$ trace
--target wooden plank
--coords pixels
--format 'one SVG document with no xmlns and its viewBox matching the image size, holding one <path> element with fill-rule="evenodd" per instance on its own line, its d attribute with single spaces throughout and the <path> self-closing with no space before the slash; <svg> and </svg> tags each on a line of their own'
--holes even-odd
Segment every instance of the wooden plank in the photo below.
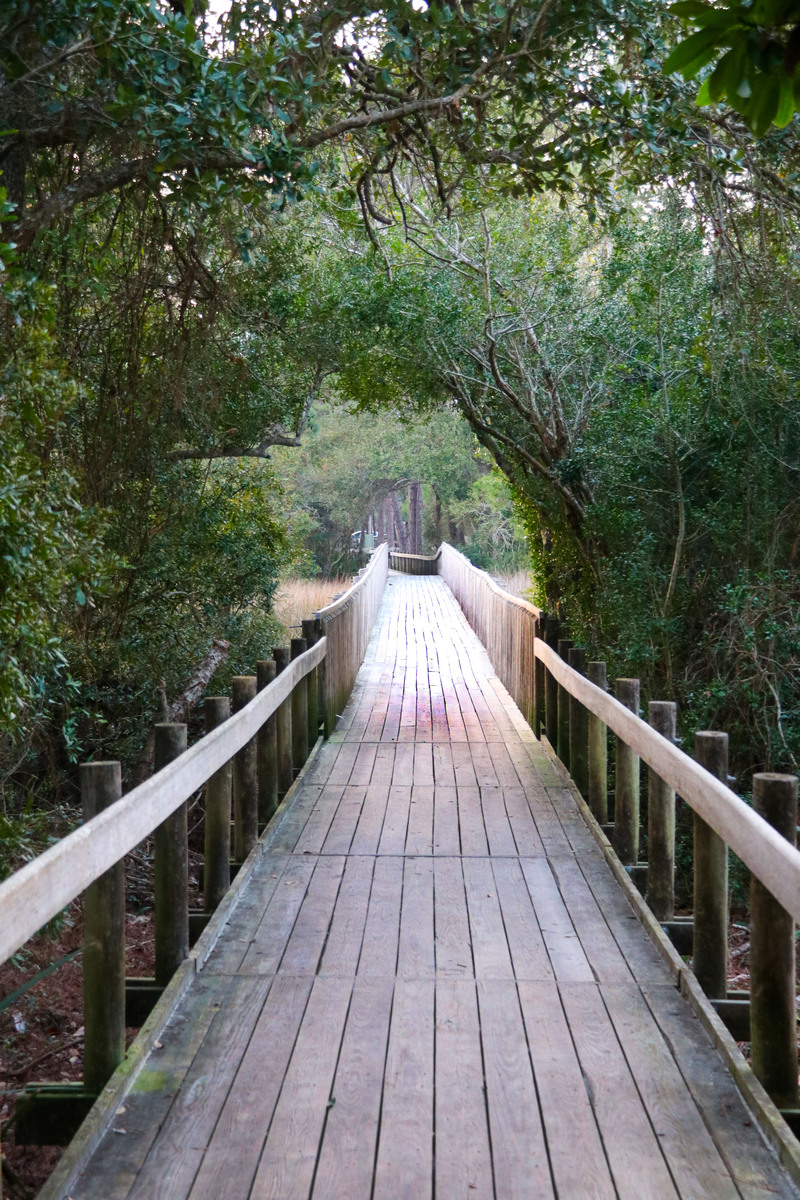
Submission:
<svg viewBox="0 0 800 1200">
<path fill-rule="evenodd" d="M 569 1029 L 562 1009 L 557 985 L 543 982 L 520 981 L 518 991 L 543 1119 L 554 1183 L 558 1197 L 598 1200 L 618 1200 Z"/>
<path fill-rule="evenodd" d="M 457 792 L 455 788 L 436 787 L 433 811 L 434 822 L 433 841 L 433 854 L 459 855 L 461 851 L 458 812 Z"/>
<path fill-rule="evenodd" d="M 413 766 L 409 781 L 416 786 L 433 787 L 434 781 L 433 748 L 431 743 L 417 743 L 413 746 Z"/>
<path fill-rule="evenodd" d="M 463 855 L 484 857 L 488 855 L 488 847 L 479 790 L 477 787 L 462 787 L 458 788 L 458 812 L 461 850 Z"/>
<path fill-rule="evenodd" d="M 598 855 L 584 856 L 579 865 L 632 974 L 639 983 L 650 981 L 662 982 L 664 978 L 664 962 L 604 860 Z"/>
<path fill-rule="evenodd" d="M 731 1076 L 705 1030 L 675 987 L 671 985 L 647 984 L 642 990 L 647 1003 L 691 1093 L 697 1107 L 744 1200 L 764 1200 L 765 1194 L 780 1200 L 789 1200 L 797 1195 L 795 1188 L 762 1137 Z"/>
<path fill-rule="evenodd" d="M 280 973 L 293 975 L 316 974 L 338 894 L 344 868 L 345 859 L 339 855 L 317 859 L 315 872 L 310 882 L 279 965 Z"/>
<path fill-rule="evenodd" d="M 585 954 L 599 982 L 618 983 L 632 983 L 633 977 L 629 967 L 604 919 L 603 915 L 585 879 L 577 862 L 559 858 L 550 864 L 564 904 L 575 928 Z"/>
<path fill-rule="evenodd" d="M 394 976 L 397 962 L 403 877 L 403 860 L 398 857 L 379 857 L 375 863 L 371 890 L 369 898 L 361 952 L 358 967 L 358 974 L 376 976 Z"/>
<path fill-rule="evenodd" d="M 233 1180 L 242 1195 L 247 1195 L 257 1166 L 312 986 L 311 977 L 301 979 L 284 976 L 275 979 L 215 1127 L 190 1192 L 190 1200 L 216 1200 L 231 1193 Z M 265 1072 L 264 1063 L 269 1063 L 269 1070 Z"/>
<path fill-rule="evenodd" d="M 434 980 L 396 980 L 383 1094 L 383 1101 L 375 1175 L 374 1200 L 428 1200 L 432 1195 L 433 1165 L 434 1029 Z"/>
<path fill-rule="evenodd" d="M 473 747 L 471 743 L 454 743 L 449 747 L 452 759 L 456 787 L 472 787 L 478 785 L 478 780 L 473 761 L 472 752 Z"/>
<path fill-rule="evenodd" d="M 375 862 L 374 858 L 356 856 L 347 859 L 319 969 L 320 974 L 355 974 L 360 956 Z"/>
<path fill-rule="evenodd" d="M 355 982 L 331 1098 L 334 1102 L 329 1111 L 313 1188 L 314 1200 L 370 1200 L 371 1196 L 394 983 L 393 979 L 375 979 L 359 978 Z"/>
<path fill-rule="evenodd" d="M 433 883 L 433 862 L 431 858 L 405 858 L 404 863 L 403 886 L 397 971 L 399 977 L 420 978 L 431 976 L 435 973 L 434 948 Z"/>
<path fill-rule="evenodd" d="M 465 858 L 462 861 L 465 883 L 476 977 L 509 979 L 514 977 L 497 891 L 489 859 Z"/>
<path fill-rule="evenodd" d="M 496 788 L 500 786 L 500 781 L 496 772 L 492 756 L 487 743 L 475 743 L 470 745 L 472 764 L 478 786 L 482 788 Z"/>
<path fill-rule="evenodd" d="M 435 960 L 437 977 L 470 977 L 474 974 L 465 887 L 461 861 L 457 858 L 437 858 L 434 863 Z"/>
<path fill-rule="evenodd" d="M 385 816 L 378 849 L 379 854 L 403 854 L 405 847 L 411 793 L 411 787 L 407 785 L 392 785 L 389 794 Z"/>
<path fill-rule="evenodd" d="M 540 856 L 544 854 L 544 847 L 524 792 L 520 787 L 502 788 L 503 800 L 508 818 L 514 837 L 517 853 L 522 856 Z"/>
<path fill-rule="evenodd" d="M 518 859 L 497 859 L 491 864 L 515 976 L 519 979 L 550 980 L 554 978 L 553 970 L 527 886 Z"/>
<path fill-rule="evenodd" d="M 564 1009 L 620 1200 L 677 1200 L 678 1195 L 648 1113 L 636 1086 L 596 984 L 563 984 L 560 989 Z M 655 1129 L 659 1134 L 662 1127 L 657 1123 Z"/>
<path fill-rule="evenodd" d="M 317 860 L 309 856 L 301 856 L 290 861 L 272 897 L 264 910 L 264 915 L 240 969 L 242 974 L 271 974 L 276 971 L 297 916 L 315 867 Z"/>
<path fill-rule="evenodd" d="M 378 747 L 376 742 L 363 742 L 358 746 L 358 750 L 349 781 L 349 785 L 356 785 L 367 786 L 371 780 Z"/>
<path fill-rule="evenodd" d="M 680 1194 L 702 1200 L 735 1200 L 738 1193 L 729 1171 L 708 1131 L 701 1121 L 690 1092 L 637 986 L 603 985 L 601 989 L 605 1003 L 640 1093 L 658 1135 L 661 1147 Z"/>
<path fill-rule="evenodd" d="M 405 850 L 407 855 L 431 855 L 433 848 L 433 823 L 434 789 L 429 786 L 420 786 L 416 784 L 412 787 Z"/>
<path fill-rule="evenodd" d="M 294 849 L 295 854 L 318 854 L 321 850 L 345 790 L 343 785 L 332 785 L 328 784 L 323 787 L 303 830 L 296 842 Z"/>
<path fill-rule="evenodd" d="M 432 746 L 433 770 L 434 782 L 436 786 L 456 786 L 456 780 L 453 765 L 453 749 L 451 745 L 437 743 Z"/>
<path fill-rule="evenodd" d="M 377 784 L 373 782 L 367 790 L 350 849 L 350 854 L 373 854 L 377 853 L 386 812 L 390 789 L 389 785 Z"/>
<path fill-rule="evenodd" d="M 344 742 L 340 746 L 337 757 L 328 779 L 328 784 L 344 786 L 349 783 L 351 774 L 355 765 L 359 750 L 359 744 Z"/>
<path fill-rule="evenodd" d="M 322 853 L 326 855 L 339 855 L 348 853 L 361 815 L 367 789 L 363 786 L 355 786 L 351 784 L 345 787 L 322 848 Z"/>
<path fill-rule="evenodd" d="M 480 791 L 481 805 L 490 854 L 494 857 L 518 855 L 517 847 L 504 802 L 503 791 L 498 787 L 481 786 Z"/>
<path fill-rule="evenodd" d="M 499 980 L 480 980 L 477 986 L 491 1138 L 495 1194 L 505 1200 L 555 1200 L 547 1149 L 516 988 L 513 983 Z"/>
<path fill-rule="evenodd" d="M 410 787 L 415 780 L 415 747 L 412 741 L 411 743 L 398 743 L 395 748 L 395 760 L 391 784 Z M 417 782 L 432 782 L 432 780 L 421 779 Z"/>
<path fill-rule="evenodd" d="M 185 1200 L 225 1101 L 237 1068 L 265 1002 L 273 980 L 264 978 L 244 979 L 231 980 L 225 1004 L 221 1006 L 195 1058 L 182 1086 L 130 1192 L 131 1200 Z M 155 1051 L 143 1071 L 148 1071 L 150 1085 L 155 1091 L 161 1084 L 158 1074 L 158 1055 Z M 149 1085 L 146 1077 L 140 1080 L 140 1088 Z"/>
<path fill-rule="evenodd" d="M 435 1146 L 435 1195 L 445 1197 L 491 1197 L 494 1193 L 486 1105 L 484 1094 L 482 1053 L 474 980 L 437 980 L 436 995 L 435 1096 L 436 1141 Z"/>
<path fill-rule="evenodd" d="M 314 982 L 250 1193 L 251 1200 L 308 1200 L 326 1117 L 353 980 L 333 977 L 317 977 Z"/>
<path fill-rule="evenodd" d="M 546 859 L 529 859 L 520 861 L 556 978 L 560 981 L 594 981 L 594 976 L 552 874 L 550 865 Z"/>
<path fill-rule="evenodd" d="M 170 1024 L 158 1056 L 158 1087 L 154 1088 L 154 1073 L 146 1067 L 125 1099 L 122 1112 L 118 1112 L 114 1128 L 124 1130 L 124 1134 L 104 1138 L 93 1156 L 89 1174 L 70 1190 L 74 1200 L 124 1200 L 128 1195 L 158 1133 L 181 1087 L 212 1022 L 226 1003 L 233 984 L 230 979 L 199 979 L 186 994 Z"/>
</svg>

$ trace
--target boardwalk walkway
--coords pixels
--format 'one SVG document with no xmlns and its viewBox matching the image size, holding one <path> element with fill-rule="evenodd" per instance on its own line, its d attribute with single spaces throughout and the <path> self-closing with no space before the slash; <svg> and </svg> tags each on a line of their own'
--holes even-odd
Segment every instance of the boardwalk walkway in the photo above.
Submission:
<svg viewBox="0 0 800 1200">
<path fill-rule="evenodd" d="M 190 991 L 71 1195 L 76 1200 L 301 1200 L 512 1200 L 672 1200 L 761 1200 L 798 1195 L 766 1146 L 699 1023 L 686 1006 L 608 868 L 560 776 L 505 693 L 441 579 L 391 575 L 367 658 L 345 717 L 275 829 L 228 929 Z"/>
</svg>

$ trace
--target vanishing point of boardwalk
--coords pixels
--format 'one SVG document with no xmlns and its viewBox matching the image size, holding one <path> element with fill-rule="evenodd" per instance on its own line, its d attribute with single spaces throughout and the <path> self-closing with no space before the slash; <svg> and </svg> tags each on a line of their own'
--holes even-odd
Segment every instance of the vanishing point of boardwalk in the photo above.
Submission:
<svg viewBox="0 0 800 1200">
<path fill-rule="evenodd" d="M 306 1200 L 548 1200 L 764 1200 L 798 1195 L 755 1126 L 726 1070 L 618 888 L 563 779 L 506 694 L 442 579 L 391 575 L 356 691 L 338 727 L 265 840 L 264 852 L 221 940 L 190 989 L 71 1195 L 76 1200 Z"/>
</svg>

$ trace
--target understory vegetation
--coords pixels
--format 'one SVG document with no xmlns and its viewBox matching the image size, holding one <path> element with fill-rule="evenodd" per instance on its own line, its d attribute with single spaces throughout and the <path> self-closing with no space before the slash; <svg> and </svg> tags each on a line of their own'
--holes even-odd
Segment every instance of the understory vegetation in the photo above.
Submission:
<svg viewBox="0 0 800 1200">
<path fill-rule="evenodd" d="M 232 3 L 218 26 L 202 5 L 140 0 L 9 0 L 0 16 L 0 780 L 9 867 L 32 851 L 33 812 L 52 811 L 54 828 L 76 795 L 76 764 L 91 757 L 121 757 L 128 784 L 144 770 L 148 728 L 198 680 L 219 691 L 285 635 L 288 580 L 347 579 L 371 532 L 420 552 L 448 539 L 493 573 L 531 569 L 533 600 L 561 617 L 614 674 L 640 675 L 646 696 L 678 700 L 684 735 L 701 726 L 729 730 L 736 774 L 763 767 L 794 770 L 800 753 L 800 595 L 798 130 L 784 79 L 742 58 L 767 104 L 735 107 L 736 88 L 701 88 L 662 68 L 685 29 L 656 3 L 415 5 Z M 691 78 L 706 67 L 677 62 Z"/>
</svg>

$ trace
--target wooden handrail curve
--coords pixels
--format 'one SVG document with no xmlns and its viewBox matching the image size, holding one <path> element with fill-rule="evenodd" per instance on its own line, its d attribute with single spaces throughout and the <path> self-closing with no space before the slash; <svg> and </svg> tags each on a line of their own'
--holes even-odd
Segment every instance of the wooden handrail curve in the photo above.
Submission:
<svg viewBox="0 0 800 1200">
<path fill-rule="evenodd" d="M 324 637 L 295 660 L 245 706 L 168 765 L 99 814 L 69 834 L 0 884 L 0 963 L 15 953 L 29 938 L 154 830 L 255 736 L 259 729 L 290 695 L 296 686 L 326 658 L 327 642 Z"/>
<path fill-rule="evenodd" d="M 613 697 L 571 667 L 541 639 L 536 638 L 534 652 L 559 683 L 635 751 L 669 787 L 673 788 L 723 840 L 789 913 L 800 923 L 800 852 L 763 818 L 729 788 L 687 754 Z"/>
</svg>

